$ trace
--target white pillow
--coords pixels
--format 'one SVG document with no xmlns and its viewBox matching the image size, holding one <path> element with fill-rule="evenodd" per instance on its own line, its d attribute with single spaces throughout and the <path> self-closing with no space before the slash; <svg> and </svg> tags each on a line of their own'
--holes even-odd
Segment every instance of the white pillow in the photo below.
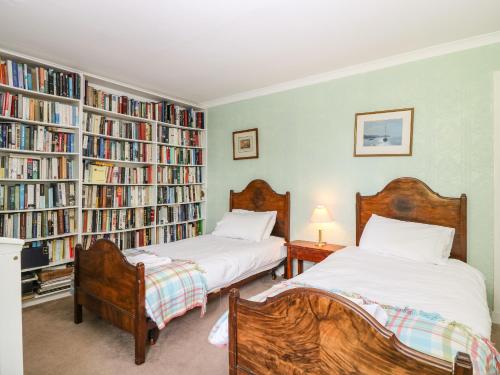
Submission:
<svg viewBox="0 0 500 375">
<path fill-rule="evenodd" d="M 230 212 L 226 212 L 223 217 L 222 220 L 218 222 L 215 229 L 212 234 L 216 236 L 226 237 L 240 239 L 244 239 L 259 242 L 261 241 L 265 230 L 269 220 L 269 215 L 250 215 L 242 213 Z"/>
<path fill-rule="evenodd" d="M 277 211 L 266 211 L 260 212 L 241 209 L 233 209 L 232 212 L 250 214 L 260 215 L 264 214 L 269 216 L 269 221 L 263 235 L 262 240 L 264 240 L 269 239 L 275 224 L 276 223 Z"/>
<path fill-rule="evenodd" d="M 364 229 L 360 240 L 359 247 L 363 249 L 387 255 L 391 255 L 423 262 L 438 264 L 444 263 L 450 254 L 454 236 L 455 229 L 441 226 L 410 222 L 392 219 L 383 217 L 373 214 L 367 223 Z"/>
</svg>

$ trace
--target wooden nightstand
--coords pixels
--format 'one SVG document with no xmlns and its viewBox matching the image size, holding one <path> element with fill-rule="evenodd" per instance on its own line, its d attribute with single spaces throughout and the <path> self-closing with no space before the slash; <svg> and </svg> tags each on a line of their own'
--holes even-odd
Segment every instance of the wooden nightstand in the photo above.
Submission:
<svg viewBox="0 0 500 375">
<path fill-rule="evenodd" d="M 343 249 L 346 246 L 331 244 L 326 244 L 325 246 L 319 247 L 316 242 L 310 241 L 295 240 L 297 241 L 292 241 L 286 244 L 287 248 L 287 278 L 293 277 L 293 259 L 298 259 L 298 274 L 303 273 L 303 261 L 319 262 L 323 260 L 331 254 L 336 251 Z"/>
</svg>

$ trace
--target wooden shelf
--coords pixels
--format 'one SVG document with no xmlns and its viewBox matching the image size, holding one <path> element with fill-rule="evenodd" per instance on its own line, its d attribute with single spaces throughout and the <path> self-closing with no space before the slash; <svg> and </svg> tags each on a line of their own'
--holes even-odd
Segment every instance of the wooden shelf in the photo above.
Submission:
<svg viewBox="0 0 500 375">
<path fill-rule="evenodd" d="M 92 157 L 84 156 L 82 158 L 85 160 L 90 160 L 97 161 L 105 163 L 105 162 L 110 163 L 132 164 L 143 165 L 152 165 L 155 163 L 148 161 L 149 162 L 135 161 L 128 161 L 122 160 L 108 159 Z"/>
<path fill-rule="evenodd" d="M 161 224 L 157 224 L 156 227 L 174 226 L 174 225 L 190 223 L 195 222 L 202 221 L 206 219 L 202 217 L 202 218 L 190 220 L 183 221 L 179 222 L 167 223 Z"/>
<path fill-rule="evenodd" d="M 198 165 L 194 164 L 177 164 L 159 163 L 155 163 L 159 166 L 173 166 L 190 167 L 205 167 L 205 164 Z"/>
<path fill-rule="evenodd" d="M 176 145 L 168 143 L 162 142 L 157 142 L 158 145 L 163 146 L 179 148 L 199 149 L 203 149 L 205 147 L 199 146 L 190 146 Z"/>
<path fill-rule="evenodd" d="M 54 267 L 67 264 L 74 262 L 74 259 L 65 259 L 67 260 L 63 260 L 55 262 L 50 263 L 47 265 L 30 268 L 20 270 L 22 271 L 20 272 L 25 272 L 37 270 L 47 268 Z"/>
<path fill-rule="evenodd" d="M 86 182 L 81 183 L 84 185 L 88 185 L 107 186 L 156 186 L 156 184 L 148 183 L 100 183 Z"/>
<path fill-rule="evenodd" d="M 103 138 L 121 141 L 132 142 L 153 144 L 154 142 L 150 140 L 141 140 L 126 138 L 112 136 L 95 133 L 90 132 L 86 131 L 81 132 L 85 135 Z"/>
<path fill-rule="evenodd" d="M 126 120 L 132 122 L 145 122 L 152 123 L 156 122 L 155 120 L 139 117 L 129 115 L 111 111 L 103 109 L 96 108 L 88 105 L 83 105 L 83 110 L 87 112 L 90 112 L 102 115 L 103 116 L 117 119 L 121 119 Z"/>
<path fill-rule="evenodd" d="M 41 237 L 33 239 L 32 238 L 28 239 L 22 239 L 27 243 L 42 241 L 51 240 L 63 238 L 67 237 L 78 236 L 78 232 L 73 232 L 69 233 L 61 234 L 51 236 Z"/>
<path fill-rule="evenodd" d="M 4 179 L 0 179 L 0 182 L 4 182 L 23 183 L 48 183 L 67 182 L 72 182 L 79 181 L 79 179 L 10 179 L 2 178 Z"/>
<path fill-rule="evenodd" d="M 47 302 L 63 298 L 69 297 L 72 295 L 71 292 L 71 288 L 68 290 L 64 290 L 57 293 L 50 294 L 45 296 L 35 297 L 31 299 L 25 300 L 22 303 L 22 307 L 25 308 Z"/>
<path fill-rule="evenodd" d="M 199 183 L 178 183 L 180 184 L 159 183 L 155 184 L 158 186 L 182 186 L 199 185 L 205 185 L 205 183 L 203 182 Z"/>
<path fill-rule="evenodd" d="M 79 126 L 75 125 L 61 124 L 50 123 L 41 121 L 28 120 L 7 116 L 0 116 L 0 120 L 4 121 L 20 123 L 32 125 L 40 125 L 48 127 L 58 128 L 71 130 L 75 132 L 79 131 Z"/>
<path fill-rule="evenodd" d="M 12 210 L 4 210 L 0 211 L 0 214 L 18 213 L 33 212 L 51 211 L 55 211 L 69 209 L 76 209 L 80 207 L 78 206 L 66 206 L 64 207 L 43 208 L 26 209 Z"/>
<path fill-rule="evenodd" d="M 60 152 L 44 151 L 24 150 L 12 149 L 0 148 L 0 153 L 13 153 L 30 154 L 45 155 L 66 156 L 70 156 L 74 157 L 79 155 L 79 153 L 75 152 Z"/>
<path fill-rule="evenodd" d="M 155 204 L 152 204 L 148 205 L 138 205 L 132 206 L 118 207 L 114 207 L 108 208 L 110 207 L 100 208 L 82 208 L 82 211 L 89 211 L 108 210 L 115 210 L 130 209 L 141 208 L 152 207 L 156 206 Z"/>
<path fill-rule="evenodd" d="M 199 201 L 188 202 L 174 203 L 158 203 L 157 206 L 169 206 L 184 205 L 189 204 L 204 203 L 205 201 L 206 200 L 201 200 Z"/>
<path fill-rule="evenodd" d="M 156 121 L 158 125 L 166 127 L 176 128 L 185 130 L 204 131 L 207 129 L 202 129 L 193 127 L 189 127 L 177 125 L 170 123 L 163 122 L 159 121 Z"/>
<path fill-rule="evenodd" d="M 42 99 L 53 101 L 63 102 L 77 105 L 80 103 L 80 99 L 70 98 L 41 92 L 32 90 L 28 90 L 23 88 L 20 88 L 0 83 L 0 91 L 12 92 Z"/>
<path fill-rule="evenodd" d="M 82 236 L 101 235 L 115 233 L 120 233 L 134 231 L 145 229 L 153 228 L 156 226 L 154 225 L 147 225 L 149 226 L 145 226 L 133 228 L 120 229 L 107 231 L 97 232 L 84 232 L 83 231 Z"/>
</svg>

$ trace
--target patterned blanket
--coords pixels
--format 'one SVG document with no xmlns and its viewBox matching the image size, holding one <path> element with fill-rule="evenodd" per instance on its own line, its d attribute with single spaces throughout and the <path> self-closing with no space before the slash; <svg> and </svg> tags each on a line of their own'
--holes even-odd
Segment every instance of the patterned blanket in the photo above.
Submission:
<svg viewBox="0 0 500 375">
<path fill-rule="evenodd" d="M 191 261 L 183 260 L 173 260 L 172 263 L 155 267 L 146 267 L 145 272 L 146 301 L 145 302 L 147 315 L 155 322 L 159 329 L 164 328 L 169 321 L 176 317 L 183 315 L 188 311 L 196 307 L 201 307 L 201 316 L 205 314 L 207 298 L 207 285 L 205 277 L 197 264 Z M 138 249 L 124 250 L 124 256 L 135 256 L 141 253 L 143 250 Z"/>
<path fill-rule="evenodd" d="M 386 328 L 394 332 L 400 341 L 411 348 L 438 358 L 453 362 L 457 351 L 468 353 L 471 357 L 475 375 L 492 375 L 500 373 L 500 355 L 489 340 L 473 333 L 470 328 L 457 322 L 445 320 L 440 314 L 421 311 L 405 307 L 398 307 L 379 304 L 387 314 Z M 220 347 L 228 344 L 228 313 L 226 312 L 216 323 L 209 335 L 209 342 Z M 278 294 L 286 290 L 299 287 L 312 287 L 308 285 L 286 281 L 277 285 L 265 292 L 255 296 L 252 300 L 262 302 L 267 298 Z M 338 290 L 329 290 L 329 292 L 341 295 L 350 299 L 361 299 L 365 305 L 377 303 L 354 293 L 348 293 Z"/>
</svg>

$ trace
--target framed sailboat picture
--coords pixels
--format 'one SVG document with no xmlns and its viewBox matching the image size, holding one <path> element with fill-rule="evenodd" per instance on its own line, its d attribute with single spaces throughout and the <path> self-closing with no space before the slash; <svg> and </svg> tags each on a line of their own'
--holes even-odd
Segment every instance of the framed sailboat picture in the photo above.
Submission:
<svg viewBox="0 0 500 375">
<path fill-rule="evenodd" d="M 357 113 L 355 117 L 354 152 L 354 157 L 377 156 L 412 156 L 412 141 L 414 108 L 405 108 L 399 109 L 373 112 Z"/>
</svg>

